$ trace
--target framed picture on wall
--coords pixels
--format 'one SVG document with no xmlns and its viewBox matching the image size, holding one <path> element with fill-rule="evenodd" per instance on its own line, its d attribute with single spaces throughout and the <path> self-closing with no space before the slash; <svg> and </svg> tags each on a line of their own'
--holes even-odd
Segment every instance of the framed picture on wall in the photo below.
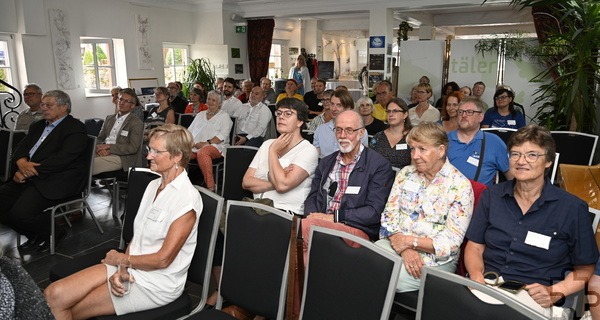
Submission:
<svg viewBox="0 0 600 320">
<path fill-rule="evenodd" d="M 134 89 L 137 95 L 142 95 L 153 94 L 155 88 L 159 86 L 158 78 L 128 78 L 128 87 Z"/>
<path fill-rule="evenodd" d="M 243 64 L 235 64 L 235 74 L 243 74 L 244 72 Z"/>
<path fill-rule="evenodd" d="M 231 57 L 234 58 L 240 58 L 241 56 L 240 52 L 240 48 L 231 48 Z"/>
</svg>

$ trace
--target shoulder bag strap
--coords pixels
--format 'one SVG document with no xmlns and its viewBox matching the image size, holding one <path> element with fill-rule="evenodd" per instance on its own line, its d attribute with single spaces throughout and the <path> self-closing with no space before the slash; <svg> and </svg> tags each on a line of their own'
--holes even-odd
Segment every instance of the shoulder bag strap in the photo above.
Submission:
<svg viewBox="0 0 600 320">
<path fill-rule="evenodd" d="M 482 135 L 483 137 L 481 147 L 479 160 L 477 170 L 473 180 L 477 182 L 483 165 L 485 148 L 486 142 L 486 136 L 484 131 L 482 131 Z"/>
</svg>

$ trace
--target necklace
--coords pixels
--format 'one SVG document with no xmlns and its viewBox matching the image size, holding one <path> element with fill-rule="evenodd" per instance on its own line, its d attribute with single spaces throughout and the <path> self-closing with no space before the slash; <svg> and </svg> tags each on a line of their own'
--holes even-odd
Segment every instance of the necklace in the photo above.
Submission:
<svg viewBox="0 0 600 320">
<path fill-rule="evenodd" d="M 215 112 L 212 112 L 207 110 L 207 115 L 209 116 L 213 116 L 219 111 Z"/>
<path fill-rule="evenodd" d="M 300 144 L 301 142 L 305 140 L 306 139 L 302 139 L 292 147 L 280 155 L 278 155 L 278 158 L 280 158 L 284 156 L 290 151 Z"/>
</svg>

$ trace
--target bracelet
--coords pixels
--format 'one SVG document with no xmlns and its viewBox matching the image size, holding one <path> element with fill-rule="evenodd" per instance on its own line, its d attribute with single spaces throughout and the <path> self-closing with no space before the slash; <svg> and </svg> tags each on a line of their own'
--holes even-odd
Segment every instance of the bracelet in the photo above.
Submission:
<svg viewBox="0 0 600 320">
<path fill-rule="evenodd" d="M 418 244 L 417 237 L 415 237 L 412 244 L 413 246 L 413 248 L 411 249 L 416 250 L 418 246 Z"/>
</svg>

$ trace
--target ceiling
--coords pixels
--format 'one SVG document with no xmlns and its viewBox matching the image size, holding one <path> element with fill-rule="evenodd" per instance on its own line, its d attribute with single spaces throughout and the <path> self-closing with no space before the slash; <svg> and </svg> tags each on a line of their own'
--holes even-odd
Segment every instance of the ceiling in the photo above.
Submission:
<svg viewBox="0 0 600 320">
<path fill-rule="evenodd" d="M 277 20 L 317 20 L 324 34 L 353 30 L 364 31 L 368 34 L 370 13 L 373 9 L 392 9 L 396 27 L 402 21 L 408 21 L 415 30 L 409 35 L 417 37 L 419 26 L 433 26 L 435 38 L 444 38 L 448 36 L 467 37 L 475 35 L 496 34 L 519 30 L 529 34 L 534 32 L 531 15 L 528 10 L 520 10 L 509 6 L 510 0 L 479 0 L 319 0 L 133 0 L 132 3 L 153 6 L 174 8 L 184 10 L 202 10 L 218 7 L 236 14 L 238 19 L 273 18 Z"/>
</svg>

